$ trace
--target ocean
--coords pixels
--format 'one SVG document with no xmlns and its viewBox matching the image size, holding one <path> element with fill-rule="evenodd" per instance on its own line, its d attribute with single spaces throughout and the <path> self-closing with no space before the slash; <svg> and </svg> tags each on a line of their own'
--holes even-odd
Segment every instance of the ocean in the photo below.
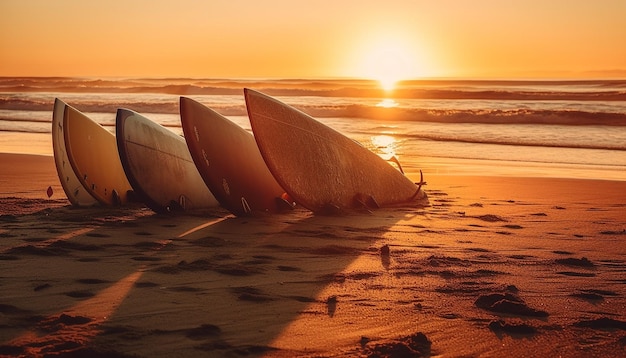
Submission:
<svg viewBox="0 0 626 358">
<path fill-rule="evenodd" d="M 178 110 L 179 96 L 190 97 L 216 110 L 245 128 L 250 130 L 242 88 L 249 87 L 273 96 L 307 113 L 385 157 L 395 156 L 408 174 L 415 176 L 422 170 L 426 179 L 428 174 L 451 174 L 554 177 L 626 180 L 626 80 L 420 80 L 400 82 L 392 92 L 382 91 L 375 81 L 351 79 L 199 79 L 177 78 L 160 79 L 148 78 L 0 78 L 0 151 L 31 152 L 34 143 L 19 138 L 50 137 L 53 101 L 56 96 L 86 114 L 113 132 L 117 107 L 136 111 L 182 135 Z M 44 141 L 43 153 L 52 154 L 51 141 Z"/>
</svg>

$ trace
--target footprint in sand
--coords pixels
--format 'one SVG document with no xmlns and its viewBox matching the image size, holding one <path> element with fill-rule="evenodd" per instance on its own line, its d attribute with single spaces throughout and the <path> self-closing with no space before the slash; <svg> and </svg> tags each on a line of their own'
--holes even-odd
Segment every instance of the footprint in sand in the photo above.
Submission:
<svg viewBox="0 0 626 358">
<path fill-rule="evenodd" d="M 585 257 L 583 257 L 579 259 L 575 258 L 569 258 L 557 259 L 554 261 L 558 264 L 575 267 L 594 268 L 595 264 Z"/>
<path fill-rule="evenodd" d="M 480 296 L 475 302 L 475 306 L 492 312 L 506 314 L 515 316 L 538 317 L 542 318 L 550 315 L 545 311 L 539 310 L 529 307 L 517 294 L 510 292 L 505 293 L 494 293 Z"/>
<path fill-rule="evenodd" d="M 598 303 L 604 300 L 605 296 L 609 296 L 614 297 L 619 295 L 613 291 L 594 289 L 584 289 L 579 292 L 570 294 L 570 296 L 588 301 L 592 303 Z"/>
</svg>

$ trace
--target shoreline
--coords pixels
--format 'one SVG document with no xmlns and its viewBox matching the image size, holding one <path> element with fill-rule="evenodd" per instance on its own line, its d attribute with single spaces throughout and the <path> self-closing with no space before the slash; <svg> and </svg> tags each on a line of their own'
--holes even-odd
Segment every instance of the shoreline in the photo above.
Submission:
<svg viewBox="0 0 626 358">
<path fill-rule="evenodd" d="M 626 174 L 620 170 L 601 166 L 531 162 L 496 161 L 492 160 L 418 156 L 406 156 L 405 160 L 401 160 L 407 175 L 417 181 L 419 180 L 419 169 L 423 170 L 427 182 L 430 176 L 454 176 L 519 177 L 532 178 L 534 177 L 591 180 L 626 181 Z M 7 154 L 20 154 L 27 155 L 52 156 L 52 141 L 50 133 L 32 133 L 0 132 L 0 156 Z M 24 148 L 24 143 L 29 143 L 28 148 Z"/>
<path fill-rule="evenodd" d="M 430 206 L 423 208 L 393 208 L 336 217 L 318 216 L 299 209 L 290 214 L 238 219 L 221 210 L 187 215 L 159 215 L 141 206 L 118 208 L 71 208 L 62 191 L 51 156 L 1 154 L 0 159 L 7 169 L 0 172 L 0 265 L 3 275 L 0 311 L 6 322 L 0 326 L 0 355 L 75 353 L 73 354 L 154 357 L 171 355 L 281 357 L 298 356 L 361 357 L 388 352 L 443 356 L 581 356 L 617 356 L 626 347 L 626 244 L 626 181 L 484 176 L 425 175 Z M 47 186 L 55 188 L 52 198 L 46 196 Z"/>
</svg>

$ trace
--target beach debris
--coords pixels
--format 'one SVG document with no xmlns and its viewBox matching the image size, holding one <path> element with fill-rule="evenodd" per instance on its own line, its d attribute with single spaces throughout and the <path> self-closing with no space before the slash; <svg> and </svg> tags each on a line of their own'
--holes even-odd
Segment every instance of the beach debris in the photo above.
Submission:
<svg viewBox="0 0 626 358">
<path fill-rule="evenodd" d="M 384 244 L 380 249 L 381 265 L 387 270 L 389 269 L 390 265 L 390 249 L 388 244 Z"/>
<path fill-rule="evenodd" d="M 390 249 L 388 244 L 386 244 L 382 246 L 380 250 L 380 253 L 382 257 L 387 257 L 387 259 L 390 255 Z"/>
<path fill-rule="evenodd" d="M 59 330 L 66 326 L 86 325 L 92 322 L 93 320 L 92 318 L 81 316 L 73 316 L 64 313 L 57 317 L 51 317 L 39 323 L 38 327 L 42 330 L 50 332 Z"/>
<path fill-rule="evenodd" d="M 328 315 L 329 317 L 333 317 L 335 313 L 337 304 L 337 298 L 334 294 L 333 296 L 328 297 L 327 302 L 327 309 Z"/>
</svg>

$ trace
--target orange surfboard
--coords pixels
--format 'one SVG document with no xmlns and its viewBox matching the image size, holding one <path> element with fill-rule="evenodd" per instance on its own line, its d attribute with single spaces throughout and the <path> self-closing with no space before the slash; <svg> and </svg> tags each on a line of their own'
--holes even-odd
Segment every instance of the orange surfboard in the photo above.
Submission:
<svg viewBox="0 0 626 358">
<path fill-rule="evenodd" d="M 400 204 L 427 205 L 428 199 L 421 187 L 423 182 L 415 184 L 397 169 L 377 155 L 353 140 L 314 119 L 310 116 L 267 95 L 248 89 L 244 90 L 247 108 L 255 139 L 267 165 L 279 183 L 297 203 L 316 213 L 331 213 L 354 209 L 369 209 Z"/>
<path fill-rule="evenodd" d="M 76 175 L 87 191 L 100 203 L 106 205 L 116 205 L 125 204 L 128 200 L 128 193 L 132 189 L 126 177 L 119 156 L 115 136 L 99 124 L 72 107 L 68 107 L 64 114 L 63 124 L 65 145 L 69 160 Z"/>
<path fill-rule="evenodd" d="M 138 199 L 157 212 L 168 212 L 180 209 L 187 211 L 219 206 L 219 204 L 202 179 L 192 159 L 184 139 L 170 130 L 133 111 L 126 109 L 118 109 L 116 120 L 116 139 L 121 162 L 127 177 Z"/>
<path fill-rule="evenodd" d="M 225 117 L 205 106 L 189 98 L 181 97 L 180 102 L 181 122 L 187 145 L 198 170 L 204 181 L 221 205 L 237 216 L 246 216 L 264 212 L 273 213 L 282 211 L 291 206 L 284 199 L 284 191 L 276 181 L 266 166 L 251 133 L 245 130 Z"/>
<path fill-rule="evenodd" d="M 90 206 L 99 203 L 85 188 L 76 175 L 69 161 L 65 144 L 63 123 L 63 119 L 66 111 L 71 107 L 61 100 L 55 97 L 52 122 L 52 132 L 53 154 L 58 175 L 63 189 L 70 203 L 75 206 Z"/>
</svg>

